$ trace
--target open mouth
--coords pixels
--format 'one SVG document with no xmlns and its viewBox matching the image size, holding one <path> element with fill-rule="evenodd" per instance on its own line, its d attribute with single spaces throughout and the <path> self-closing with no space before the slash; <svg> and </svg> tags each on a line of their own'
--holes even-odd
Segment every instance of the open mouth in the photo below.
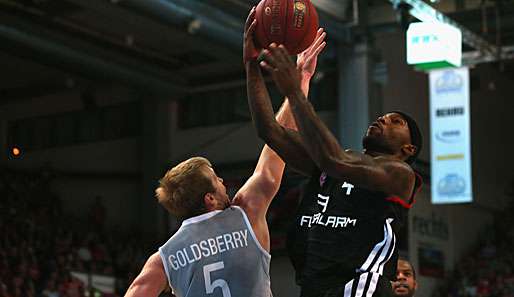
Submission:
<svg viewBox="0 0 514 297">
<path fill-rule="evenodd" d="M 409 288 L 407 284 L 396 284 L 394 285 L 394 289 L 395 293 L 397 291 L 404 292 L 409 290 Z"/>
</svg>

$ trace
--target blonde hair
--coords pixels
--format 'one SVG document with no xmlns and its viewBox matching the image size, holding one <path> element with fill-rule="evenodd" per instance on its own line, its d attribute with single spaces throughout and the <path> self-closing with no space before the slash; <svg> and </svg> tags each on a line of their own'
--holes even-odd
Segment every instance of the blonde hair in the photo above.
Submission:
<svg viewBox="0 0 514 297">
<path fill-rule="evenodd" d="M 211 193 L 215 192 L 215 188 L 211 178 L 205 172 L 204 168 L 212 167 L 210 162 L 206 158 L 200 157 L 194 157 L 182 162 L 168 171 L 159 181 L 159 186 L 156 190 L 156 196 L 160 204 L 166 208 L 171 214 L 181 219 L 186 219 L 201 214 L 205 212 L 204 195 L 207 193 Z"/>
</svg>

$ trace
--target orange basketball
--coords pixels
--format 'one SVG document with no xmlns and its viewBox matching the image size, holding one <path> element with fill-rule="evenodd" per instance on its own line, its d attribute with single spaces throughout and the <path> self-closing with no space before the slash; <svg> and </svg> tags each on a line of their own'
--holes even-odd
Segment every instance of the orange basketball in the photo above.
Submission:
<svg viewBox="0 0 514 297">
<path fill-rule="evenodd" d="M 255 17 L 257 21 L 257 25 L 255 31 L 255 38 L 256 46 L 260 48 L 266 48 L 272 43 L 283 44 L 290 54 L 297 54 L 303 51 L 312 44 L 319 26 L 317 13 L 310 0 L 261 0 L 256 9 Z"/>
</svg>

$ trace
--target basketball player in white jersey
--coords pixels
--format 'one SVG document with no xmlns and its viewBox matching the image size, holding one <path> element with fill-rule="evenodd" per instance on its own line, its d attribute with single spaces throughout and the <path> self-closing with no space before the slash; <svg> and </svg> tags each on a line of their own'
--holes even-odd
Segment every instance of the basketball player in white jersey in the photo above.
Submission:
<svg viewBox="0 0 514 297">
<path fill-rule="evenodd" d="M 218 177 L 207 159 L 199 157 L 189 159 L 169 170 L 161 180 L 156 192 L 159 201 L 171 214 L 184 220 L 178 231 L 148 259 L 141 272 L 128 289 L 125 297 L 156 297 L 170 286 L 177 297 L 195 296 L 234 297 L 268 297 L 272 295 L 269 276 L 270 252 L 270 239 L 265 214 L 279 187 L 285 164 L 269 147 L 264 146 L 253 174 L 237 193 L 231 203 L 222 179 Z M 317 38 L 305 52 L 299 55 L 299 63 L 306 73 L 314 73 L 317 57 L 323 46 L 324 33 L 318 32 Z M 257 55 L 251 37 L 255 26 L 253 8 L 245 25 L 245 41 L 243 55 L 245 63 Z M 287 99 L 277 115 L 277 120 L 287 128 L 296 129 Z M 306 79 L 307 86 L 310 75 Z"/>
</svg>

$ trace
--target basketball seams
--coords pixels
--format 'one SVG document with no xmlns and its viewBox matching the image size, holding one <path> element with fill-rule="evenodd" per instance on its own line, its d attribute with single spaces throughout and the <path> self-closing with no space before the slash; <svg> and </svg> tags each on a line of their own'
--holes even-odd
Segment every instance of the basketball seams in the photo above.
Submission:
<svg viewBox="0 0 514 297">
<path fill-rule="evenodd" d="M 286 34 L 283 35 L 285 40 L 283 45 L 287 45 L 286 48 L 290 54 L 294 54 L 296 48 L 298 44 L 298 41 L 295 45 L 289 44 L 295 39 L 296 35 L 296 34 L 294 26 L 294 16 L 295 18 L 294 11 L 295 7 L 294 6 L 295 0 L 291 0 L 293 1 L 287 1 L 288 5 L 286 14 L 287 12 L 286 20 Z M 289 4 L 293 4 L 291 8 L 290 9 Z M 287 34 L 287 33 L 292 32 L 292 34 Z"/>
<path fill-rule="evenodd" d="M 264 11 L 268 0 L 264 0 L 266 1 L 262 1 L 258 4 L 257 9 L 256 18 L 258 19 L 257 28 L 257 36 L 256 40 L 259 45 L 257 45 L 261 48 L 266 48 L 269 43 L 268 35 L 267 34 L 265 28 L 270 26 L 269 25 L 266 18 L 265 11 Z"/>
<path fill-rule="evenodd" d="M 265 48 L 269 46 L 269 44 L 273 42 L 272 28 L 273 24 L 273 8 L 269 16 L 266 16 L 265 11 L 263 11 L 264 14 L 263 19 L 265 19 L 263 30 L 265 33 L 266 40 L 266 44 L 264 46 Z M 266 8 L 266 6 L 273 7 L 273 0 L 268 0 L 264 1 Z"/>
<path fill-rule="evenodd" d="M 313 5 L 310 0 L 300 0 L 297 4 L 295 0 L 263 0 L 258 4 L 256 13 L 257 27 L 255 32 L 256 44 L 259 48 L 267 48 L 270 43 L 274 42 L 278 44 L 283 44 L 292 55 L 297 54 L 304 50 L 314 41 L 318 27 L 317 14 Z M 295 16 L 296 8 L 296 4 L 303 5 L 303 8 L 297 8 L 303 10 L 303 16 Z M 295 25 L 298 20 L 294 17 L 302 18 L 303 25 L 300 28 Z"/>
<path fill-rule="evenodd" d="M 291 49 L 296 49 L 294 50 L 289 51 L 294 54 L 296 50 L 305 42 L 305 40 L 309 35 L 311 23 L 311 9 L 312 3 L 309 1 L 304 1 L 306 2 L 301 2 L 309 5 L 306 5 L 306 12 L 304 18 L 304 23 L 302 28 L 300 29 L 307 33 L 303 33 L 303 38 L 298 40 L 294 46 L 295 47 L 291 46 Z M 294 21 L 294 8 L 293 6 L 293 10 L 292 11 L 293 15 L 292 17 Z M 293 26 L 292 30 L 298 30 Z M 294 7 L 295 1 L 294 0 L 292 1 Z M 305 28 L 309 28 L 306 31 Z"/>
<path fill-rule="evenodd" d="M 284 30 L 283 34 L 282 35 L 281 44 L 288 44 L 289 40 L 288 38 L 289 28 L 290 23 L 290 18 L 294 17 L 294 13 L 292 17 L 290 12 L 294 12 L 294 6 L 290 7 L 292 2 L 294 4 L 294 0 L 290 1 L 286 1 L 285 13 L 285 17 L 283 18 L 284 22 L 283 26 Z"/>
<path fill-rule="evenodd" d="M 304 35 L 303 34 L 303 39 L 295 46 L 298 48 L 308 47 L 314 41 L 319 24 L 316 23 L 317 19 L 317 15 L 312 16 L 314 15 L 312 14 L 316 14 L 315 9 L 311 1 L 306 1 L 307 5 L 306 4 L 307 10 L 307 14 L 305 18 L 306 22 L 306 24 L 305 24 L 308 29 Z M 311 22 L 315 22 L 314 24 Z"/>
</svg>

